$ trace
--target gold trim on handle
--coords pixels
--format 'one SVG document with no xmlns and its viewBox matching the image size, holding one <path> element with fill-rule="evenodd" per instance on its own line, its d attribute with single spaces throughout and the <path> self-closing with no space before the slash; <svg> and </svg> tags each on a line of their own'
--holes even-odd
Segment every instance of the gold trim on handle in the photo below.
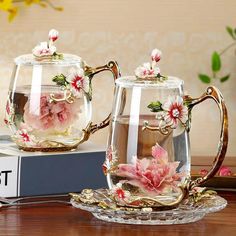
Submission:
<svg viewBox="0 0 236 236">
<path fill-rule="evenodd" d="M 219 90 L 215 87 L 213 86 L 209 86 L 211 87 L 208 87 L 206 92 L 200 97 L 194 99 L 188 96 L 185 96 L 185 100 L 187 101 L 189 109 L 189 112 L 191 112 L 192 108 L 196 105 L 204 101 L 209 98 L 214 100 L 216 103 L 220 111 L 221 127 L 220 140 L 218 146 L 218 151 L 216 156 L 213 162 L 212 167 L 208 173 L 205 176 L 197 178 L 196 180 L 191 181 L 190 185 L 190 189 L 196 186 L 200 185 L 204 183 L 215 175 L 218 171 L 225 157 L 226 151 L 227 151 L 228 141 L 228 118 L 227 109 L 222 95 Z"/>
<path fill-rule="evenodd" d="M 86 65 L 85 70 L 91 80 L 93 77 L 95 75 L 103 71 L 108 71 L 112 72 L 114 78 L 114 82 L 119 76 L 120 78 L 120 72 L 119 67 L 116 61 L 111 61 L 106 64 L 106 65 L 94 68 L 87 66 Z M 83 129 L 83 136 L 81 140 L 80 139 L 79 144 L 87 140 L 90 136 L 90 135 L 103 128 L 109 125 L 111 114 L 111 112 L 103 121 L 98 124 L 94 124 L 91 122 L 89 123 L 85 129 Z"/>
</svg>

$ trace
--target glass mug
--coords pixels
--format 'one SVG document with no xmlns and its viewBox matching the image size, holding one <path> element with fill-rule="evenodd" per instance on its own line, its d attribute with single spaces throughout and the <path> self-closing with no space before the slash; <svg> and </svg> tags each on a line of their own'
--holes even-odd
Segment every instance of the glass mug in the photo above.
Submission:
<svg viewBox="0 0 236 236">
<path fill-rule="evenodd" d="M 45 56 L 38 58 L 31 54 L 19 56 L 15 60 L 15 64 L 10 85 L 8 98 L 6 108 L 5 122 L 12 132 L 12 138 L 19 148 L 26 151 L 64 151 L 74 149 L 81 143 L 87 140 L 91 134 L 108 125 L 110 116 L 109 116 L 99 124 L 94 124 L 91 122 L 92 116 L 92 108 L 91 104 L 92 96 L 92 79 L 94 75 L 104 71 L 110 71 L 116 80 L 119 75 L 119 69 L 116 61 L 111 61 L 106 65 L 94 68 L 87 65 L 80 57 L 69 54 L 63 54 L 62 58 L 54 58 Z M 56 54 L 52 54 L 61 57 L 62 54 Z"/>
<path fill-rule="evenodd" d="M 193 188 L 202 184 L 215 175 L 219 169 L 225 156 L 228 142 L 228 123 L 227 110 L 222 96 L 219 90 L 214 87 L 208 87 L 205 93 L 198 98 L 192 98 L 189 96 L 184 96 L 183 85 L 183 81 L 174 77 L 164 77 L 159 74 L 156 77 L 138 78 L 134 76 L 121 77 L 115 81 L 116 85 L 109 135 L 106 158 L 103 166 L 103 170 L 107 178 L 108 186 L 112 191 L 117 202 L 122 205 L 140 207 L 147 206 L 166 207 L 175 206 L 185 199 Z M 195 180 L 191 180 L 190 169 L 191 171 L 191 163 L 189 135 L 191 120 L 191 112 L 194 106 L 202 102 L 207 99 L 213 99 L 220 109 L 221 127 L 220 141 L 217 155 L 213 163 L 210 171 L 204 176 L 200 177 Z"/>
</svg>

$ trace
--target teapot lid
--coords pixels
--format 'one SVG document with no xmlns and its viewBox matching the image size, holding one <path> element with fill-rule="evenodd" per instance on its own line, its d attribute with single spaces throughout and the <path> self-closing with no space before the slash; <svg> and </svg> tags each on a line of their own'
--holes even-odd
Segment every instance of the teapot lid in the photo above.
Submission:
<svg viewBox="0 0 236 236">
<path fill-rule="evenodd" d="M 70 54 L 66 54 L 58 53 L 56 47 L 54 43 L 58 39 L 59 35 L 58 31 L 54 30 L 56 29 L 51 29 L 49 32 L 48 36 L 49 40 L 48 42 L 41 42 L 32 49 L 32 54 L 28 54 L 22 55 L 16 58 L 15 59 L 14 61 L 16 65 L 42 65 L 47 64 L 60 65 L 65 66 L 78 64 L 80 65 L 83 63 L 81 58 L 78 56 Z"/>
<path fill-rule="evenodd" d="M 116 84 L 126 87 L 138 86 L 139 87 L 150 87 L 171 88 L 178 88 L 178 87 L 183 85 L 183 80 L 181 80 L 175 77 L 171 76 L 165 76 L 161 74 L 158 64 L 162 56 L 162 52 L 158 49 L 154 49 L 151 53 L 151 63 L 149 62 L 144 63 L 136 68 L 135 71 L 135 75 L 133 76 L 128 76 L 122 77 L 116 80 Z"/>
</svg>

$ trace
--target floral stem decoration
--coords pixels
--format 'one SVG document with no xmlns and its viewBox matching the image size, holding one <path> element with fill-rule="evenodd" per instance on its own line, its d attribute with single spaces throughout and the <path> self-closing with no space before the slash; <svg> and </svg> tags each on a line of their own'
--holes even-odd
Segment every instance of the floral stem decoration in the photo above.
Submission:
<svg viewBox="0 0 236 236">
<path fill-rule="evenodd" d="M 151 63 L 147 62 L 140 66 L 136 68 L 135 73 L 137 79 L 142 80 L 148 80 L 152 81 L 155 80 L 161 82 L 167 79 L 167 77 L 162 75 L 161 76 L 160 69 L 157 64 L 160 60 L 162 55 L 162 53 L 160 50 L 156 49 L 154 49 L 151 54 L 151 58 L 152 62 Z"/>
<path fill-rule="evenodd" d="M 228 26 L 227 25 L 226 30 L 230 36 L 233 41 L 219 52 L 215 51 L 212 53 L 211 60 L 211 75 L 203 74 L 199 74 L 198 76 L 201 81 L 208 84 L 212 82 L 215 79 L 220 80 L 222 83 L 226 81 L 230 78 L 230 74 L 225 75 L 221 76 L 219 75 L 222 67 L 222 56 L 230 49 L 234 47 L 236 47 L 236 27 L 234 30 L 232 27 Z"/>
<path fill-rule="evenodd" d="M 48 6 L 57 11 L 61 11 L 64 9 L 61 7 L 56 6 L 49 0 L 0 0 L 0 11 L 3 11 L 8 13 L 8 21 L 10 22 L 15 18 L 18 13 L 19 9 L 18 5 L 22 3 L 24 3 L 27 7 L 32 5 L 35 4 L 36 4 L 44 8 L 45 8 Z"/>
<path fill-rule="evenodd" d="M 79 68 L 75 69 L 74 68 L 69 71 L 69 72 L 67 76 L 63 75 L 65 74 L 56 75 L 52 80 L 54 82 L 64 91 L 64 98 L 58 97 L 53 96 L 55 95 L 51 95 L 51 100 L 55 102 L 62 101 L 66 101 L 69 103 L 73 103 L 76 98 L 81 98 L 82 96 L 82 92 L 86 94 L 91 101 L 92 97 L 92 93 L 91 84 L 89 77 L 86 73 L 83 68 Z"/>
<path fill-rule="evenodd" d="M 48 39 L 49 37 L 49 42 L 41 42 L 33 48 L 32 52 L 36 60 L 57 60 L 63 59 L 63 54 L 59 53 L 57 53 L 57 49 L 54 43 L 58 38 L 59 33 L 55 29 L 51 29 L 49 32 Z"/>
<path fill-rule="evenodd" d="M 151 111 L 152 112 L 157 113 L 156 118 L 158 122 L 158 126 L 159 130 L 162 134 L 168 134 L 169 132 L 169 128 L 174 129 L 176 129 L 179 123 L 183 126 L 186 127 L 188 123 L 189 113 L 188 109 L 187 102 L 184 101 L 182 97 L 177 95 L 178 96 L 169 96 L 167 100 L 163 103 L 159 102 L 161 101 L 152 102 L 147 106 Z"/>
</svg>

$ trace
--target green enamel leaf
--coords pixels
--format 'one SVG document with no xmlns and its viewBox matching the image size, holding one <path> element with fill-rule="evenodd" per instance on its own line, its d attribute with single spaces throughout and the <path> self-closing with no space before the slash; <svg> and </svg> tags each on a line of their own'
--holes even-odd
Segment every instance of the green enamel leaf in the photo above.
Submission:
<svg viewBox="0 0 236 236">
<path fill-rule="evenodd" d="M 221 82 L 225 82 L 226 81 L 230 78 L 230 74 L 227 75 L 221 78 L 220 79 Z"/>
<path fill-rule="evenodd" d="M 163 111 L 162 107 L 162 103 L 159 101 L 155 101 L 157 102 L 151 102 L 148 106 L 149 110 L 150 108 L 152 112 L 156 112 Z"/>
<path fill-rule="evenodd" d="M 235 33 L 233 29 L 229 26 L 227 26 L 226 29 L 230 36 L 234 39 L 236 39 L 236 38 L 234 34 Z"/>
<path fill-rule="evenodd" d="M 212 55 L 212 70 L 215 72 L 219 71 L 221 68 L 221 59 L 219 54 L 215 51 Z"/>
<path fill-rule="evenodd" d="M 65 86 L 69 83 L 66 81 L 66 76 L 62 74 L 58 75 L 57 75 L 53 77 L 52 81 L 56 83 L 57 85 L 61 86 Z"/>
<path fill-rule="evenodd" d="M 203 74 L 199 74 L 198 76 L 200 80 L 204 83 L 210 84 L 209 83 L 211 82 L 211 78 L 207 75 Z"/>
</svg>

